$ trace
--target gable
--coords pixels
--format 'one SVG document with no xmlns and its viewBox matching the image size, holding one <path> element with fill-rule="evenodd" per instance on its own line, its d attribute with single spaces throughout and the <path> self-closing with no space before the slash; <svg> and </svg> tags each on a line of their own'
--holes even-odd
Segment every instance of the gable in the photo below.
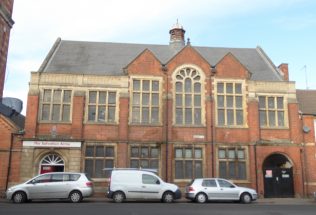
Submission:
<svg viewBox="0 0 316 215">
<path fill-rule="evenodd" d="M 0 132 L 3 132 L 2 128 L 3 129 L 4 129 L 8 131 L 10 131 L 10 133 L 15 131 L 18 130 L 18 127 L 10 120 L 6 117 L 4 115 L 0 114 L 0 124 L 1 124 L 0 128 Z"/>
<path fill-rule="evenodd" d="M 169 71 L 173 72 L 178 66 L 186 64 L 190 64 L 197 65 L 206 73 L 205 75 L 209 74 L 210 75 L 211 66 L 207 60 L 205 60 L 203 56 L 191 46 L 189 45 L 184 48 L 176 55 L 166 64 Z"/>
<path fill-rule="evenodd" d="M 216 66 L 216 72 L 215 76 L 221 78 L 227 78 L 246 79 L 250 79 L 251 75 L 251 74 L 244 65 L 242 65 L 238 59 L 231 53 L 229 53 L 223 57 Z"/>
<path fill-rule="evenodd" d="M 147 49 L 146 49 L 130 63 L 127 65 L 125 69 L 127 70 L 128 75 L 162 75 L 161 67 L 161 63 L 151 51 Z"/>
</svg>

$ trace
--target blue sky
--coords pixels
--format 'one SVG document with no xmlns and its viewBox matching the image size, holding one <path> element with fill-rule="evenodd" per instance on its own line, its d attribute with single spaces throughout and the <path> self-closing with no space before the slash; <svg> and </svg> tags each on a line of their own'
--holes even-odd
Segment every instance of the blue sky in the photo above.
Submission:
<svg viewBox="0 0 316 215">
<path fill-rule="evenodd" d="M 37 71 L 58 36 L 65 40 L 160 44 L 169 44 L 169 31 L 171 27 L 178 19 L 186 31 L 186 38 L 190 37 L 191 45 L 196 46 L 254 48 L 260 45 L 277 67 L 281 63 L 289 63 L 290 80 L 296 82 L 297 89 L 316 89 L 316 1 L 312 0 L 187 0 L 161 0 L 157 1 L 143 0 L 54 0 L 14 0 L 13 18 L 16 24 L 12 27 L 10 43 L 4 94 L 5 97 L 15 97 L 23 100 L 25 113 L 28 86 L 31 71 Z"/>
</svg>

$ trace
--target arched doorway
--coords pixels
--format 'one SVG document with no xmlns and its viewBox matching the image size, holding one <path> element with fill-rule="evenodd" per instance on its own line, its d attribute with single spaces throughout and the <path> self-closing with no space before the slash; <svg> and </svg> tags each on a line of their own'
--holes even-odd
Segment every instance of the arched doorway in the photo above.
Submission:
<svg viewBox="0 0 316 215">
<path fill-rule="evenodd" d="M 273 154 L 266 158 L 263 164 L 264 189 L 264 198 L 283 198 L 294 197 L 293 174 L 293 167 L 292 163 L 288 159 L 288 158 L 281 154 Z"/>
<path fill-rule="evenodd" d="M 53 154 L 49 154 L 44 157 L 43 158 L 40 163 L 40 174 L 46 173 L 49 172 L 63 172 L 64 170 L 64 161 L 59 155 Z"/>
</svg>

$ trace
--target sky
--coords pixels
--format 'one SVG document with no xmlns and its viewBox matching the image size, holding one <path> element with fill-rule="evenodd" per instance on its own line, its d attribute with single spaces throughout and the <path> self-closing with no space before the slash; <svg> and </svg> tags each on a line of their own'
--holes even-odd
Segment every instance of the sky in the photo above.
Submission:
<svg viewBox="0 0 316 215">
<path fill-rule="evenodd" d="M 25 116 L 28 88 L 31 71 L 37 71 L 51 48 L 58 37 L 63 40 L 155 44 L 167 45 L 169 41 L 169 30 L 178 21 L 186 31 L 185 37 L 190 38 L 191 46 L 222 47 L 251 48 L 261 47 L 277 67 L 282 63 L 288 63 L 290 81 L 296 81 L 296 89 L 316 89 L 316 0 L 310 0 L 174 0 L 85 0 L 14 0 L 13 17 L 15 23 L 11 31 L 4 91 L 4 97 L 13 97 L 21 99 L 24 107 L 22 112 Z"/>
</svg>

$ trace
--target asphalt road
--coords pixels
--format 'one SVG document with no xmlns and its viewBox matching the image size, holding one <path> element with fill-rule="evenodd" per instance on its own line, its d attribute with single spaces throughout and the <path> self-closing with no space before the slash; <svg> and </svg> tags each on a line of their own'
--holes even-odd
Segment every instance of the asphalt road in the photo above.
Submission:
<svg viewBox="0 0 316 215">
<path fill-rule="evenodd" d="M 110 202 L 95 202 L 83 201 L 82 203 L 76 204 L 65 202 L 54 201 L 46 202 L 36 202 L 21 204 L 14 204 L 10 202 L 4 201 L 0 203 L 0 215 L 34 215 L 38 214 L 45 215 L 87 215 L 100 214 L 105 215 L 109 214 L 118 215 L 167 215 L 171 214 L 188 215 L 235 215 L 316 215 L 316 205 L 311 204 L 307 205 L 275 205 L 254 203 L 246 205 L 237 203 L 213 203 L 201 204 L 186 202 L 168 204 L 157 202 L 130 202 L 118 204 Z"/>
</svg>

